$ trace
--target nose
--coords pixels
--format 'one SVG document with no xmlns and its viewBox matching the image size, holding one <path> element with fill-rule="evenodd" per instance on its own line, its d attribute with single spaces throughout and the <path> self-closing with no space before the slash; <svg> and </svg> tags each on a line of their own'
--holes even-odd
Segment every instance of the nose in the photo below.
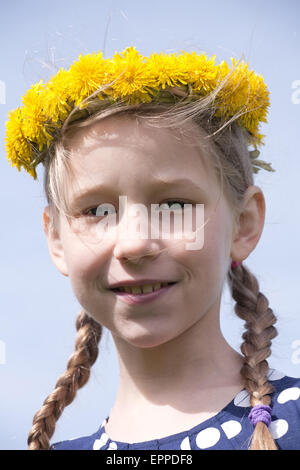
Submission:
<svg viewBox="0 0 300 470">
<path fill-rule="evenodd" d="M 152 260 L 159 256 L 160 250 L 157 244 L 148 240 L 137 240 L 124 240 L 120 241 L 115 245 L 113 253 L 116 259 L 125 262 L 130 262 L 134 264 L 138 264 L 142 262 L 144 258 L 148 258 Z"/>
<path fill-rule="evenodd" d="M 126 221 L 120 221 L 118 228 L 118 236 L 114 246 L 113 255 L 119 260 L 125 262 L 131 262 L 134 264 L 139 264 L 143 259 L 148 258 L 152 260 L 159 256 L 160 252 L 162 251 L 160 246 L 159 239 L 155 240 L 148 237 L 147 224 L 145 224 L 145 218 L 141 223 L 137 222 L 136 216 L 129 216 L 128 213 Z M 125 225 L 127 220 L 127 226 Z"/>
</svg>

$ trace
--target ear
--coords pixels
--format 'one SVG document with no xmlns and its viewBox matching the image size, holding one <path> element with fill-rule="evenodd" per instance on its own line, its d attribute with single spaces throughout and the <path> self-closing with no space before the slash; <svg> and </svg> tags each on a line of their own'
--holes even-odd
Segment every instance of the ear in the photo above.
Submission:
<svg viewBox="0 0 300 470">
<path fill-rule="evenodd" d="M 54 264 L 58 269 L 64 276 L 69 276 L 67 266 L 65 260 L 63 245 L 60 236 L 58 227 L 56 227 L 51 232 L 50 225 L 51 220 L 50 215 L 50 210 L 49 206 L 45 206 L 43 213 L 43 228 L 47 238 L 48 247 L 51 258 Z"/>
<path fill-rule="evenodd" d="M 246 192 L 244 198 L 243 208 L 237 219 L 231 247 L 231 258 L 235 261 L 242 261 L 248 257 L 250 253 L 254 250 L 261 236 L 263 230 L 265 218 L 265 201 L 263 193 L 258 186 L 251 185 Z"/>
</svg>

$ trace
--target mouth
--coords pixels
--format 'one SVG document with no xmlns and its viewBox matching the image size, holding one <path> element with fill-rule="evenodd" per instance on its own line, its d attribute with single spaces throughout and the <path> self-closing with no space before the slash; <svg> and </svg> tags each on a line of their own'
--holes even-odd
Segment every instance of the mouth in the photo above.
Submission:
<svg viewBox="0 0 300 470">
<path fill-rule="evenodd" d="M 178 282 L 171 282 L 169 283 L 160 283 L 150 284 L 139 286 L 121 286 L 117 288 L 111 288 L 110 290 L 119 294 L 129 294 L 133 296 L 138 296 L 140 297 L 145 296 L 148 294 L 152 294 L 153 292 L 160 291 L 164 289 L 177 283 Z"/>
</svg>

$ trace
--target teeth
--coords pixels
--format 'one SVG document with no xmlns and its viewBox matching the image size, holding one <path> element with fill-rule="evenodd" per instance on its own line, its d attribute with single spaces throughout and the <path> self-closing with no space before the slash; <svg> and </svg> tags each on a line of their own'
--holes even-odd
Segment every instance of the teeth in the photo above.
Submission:
<svg viewBox="0 0 300 470">
<path fill-rule="evenodd" d="M 155 283 L 153 287 L 154 292 L 155 291 L 166 285 L 168 285 L 168 283 Z"/>
<path fill-rule="evenodd" d="M 134 294 L 138 294 L 142 293 L 142 288 L 138 286 L 133 286 L 131 289 L 132 293 Z"/>
<path fill-rule="evenodd" d="M 152 285 L 145 285 L 140 287 L 142 287 L 142 290 L 144 294 L 146 293 L 149 293 L 153 291 L 154 289 Z"/>
<path fill-rule="evenodd" d="M 156 283 L 153 285 L 149 285 L 151 284 L 140 286 L 133 286 L 131 287 L 127 286 L 117 288 L 120 290 L 120 291 L 135 294 L 140 294 L 144 293 L 144 294 L 152 292 L 157 290 L 168 285 L 168 283 Z"/>
</svg>

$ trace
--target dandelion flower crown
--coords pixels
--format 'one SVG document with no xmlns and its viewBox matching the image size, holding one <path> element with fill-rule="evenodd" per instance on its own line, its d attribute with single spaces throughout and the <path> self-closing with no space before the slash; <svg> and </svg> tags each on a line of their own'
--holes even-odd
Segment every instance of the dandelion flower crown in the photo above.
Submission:
<svg viewBox="0 0 300 470">
<path fill-rule="evenodd" d="M 9 112 L 6 124 L 6 149 L 8 161 L 20 171 L 21 165 L 36 180 L 36 166 L 42 162 L 51 143 L 55 138 L 72 110 L 78 106 L 80 110 L 85 108 L 88 97 L 93 94 L 92 99 L 104 107 L 116 102 L 127 104 L 134 104 L 156 102 L 175 102 L 179 98 L 182 103 L 200 99 L 217 90 L 214 102 L 215 107 L 214 116 L 223 120 L 229 119 L 239 113 L 236 123 L 248 130 L 248 144 L 255 148 L 249 152 L 253 169 L 256 174 L 260 168 L 270 171 L 275 171 L 270 164 L 258 159 L 259 151 L 257 147 L 263 144 L 263 135 L 259 133 L 260 122 L 267 122 L 266 118 L 269 105 L 269 92 L 261 76 L 248 69 L 248 63 L 234 61 L 232 57 L 232 68 L 224 61 L 215 66 L 215 56 L 207 58 L 205 54 L 189 53 L 174 54 L 153 53 L 149 58 L 142 55 L 132 46 L 127 48 L 120 54 L 116 52 L 112 58 L 104 59 L 102 52 L 84 55 L 80 54 L 78 60 L 73 63 L 68 70 L 62 68 L 45 84 L 43 80 L 31 86 L 22 98 L 23 106 Z M 225 80 L 225 84 L 218 91 L 217 86 Z M 106 90 L 97 92 L 102 86 Z"/>
</svg>

